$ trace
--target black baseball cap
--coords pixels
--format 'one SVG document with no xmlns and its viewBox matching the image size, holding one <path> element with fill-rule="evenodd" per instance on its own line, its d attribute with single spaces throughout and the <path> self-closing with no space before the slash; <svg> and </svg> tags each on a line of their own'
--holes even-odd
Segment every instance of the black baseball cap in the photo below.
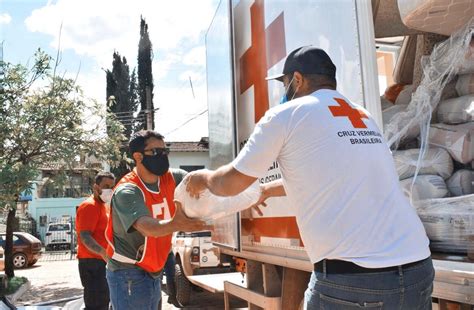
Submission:
<svg viewBox="0 0 474 310">
<path fill-rule="evenodd" d="M 294 73 L 296 70 L 302 74 L 317 74 L 329 76 L 335 80 L 336 67 L 327 53 L 322 49 L 312 46 L 303 46 L 294 50 L 287 56 L 282 73 L 277 75 L 267 77 L 266 80 L 271 80 L 275 79 L 283 82 L 283 76 Z"/>
</svg>

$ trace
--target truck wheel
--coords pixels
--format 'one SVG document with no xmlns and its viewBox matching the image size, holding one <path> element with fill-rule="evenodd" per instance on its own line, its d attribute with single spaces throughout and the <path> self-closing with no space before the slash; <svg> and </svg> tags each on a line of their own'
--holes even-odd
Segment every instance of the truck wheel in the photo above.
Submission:
<svg viewBox="0 0 474 310">
<path fill-rule="evenodd" d="M 179 303 L 183 306 L 184 306 L 188 305 L 190 298 L 192 287 L 192 285 L 186 277 L 184 273 L 183 268 L 180 262 L 175 263 L 175 278 L 176 294 L 176 298 Z"/>
</svg>

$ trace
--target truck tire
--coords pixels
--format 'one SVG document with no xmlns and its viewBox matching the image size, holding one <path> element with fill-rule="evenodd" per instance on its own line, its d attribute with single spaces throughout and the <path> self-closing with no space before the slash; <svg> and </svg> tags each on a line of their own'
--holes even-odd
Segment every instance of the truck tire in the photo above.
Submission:
<svg viewBox="0 0 474 310">
<path fill-rule="evenodd" d="M 175 278 L 176 294 L 176 298 L 179 303 L 181 306 L 185 306 L 189 304 L 190 297 L 192 289 L 192 285 L 186 277 L 184 273 L 183 268 L 181 264 L 182 263 L 178 261 L 175 265 Z"/>
</svg>

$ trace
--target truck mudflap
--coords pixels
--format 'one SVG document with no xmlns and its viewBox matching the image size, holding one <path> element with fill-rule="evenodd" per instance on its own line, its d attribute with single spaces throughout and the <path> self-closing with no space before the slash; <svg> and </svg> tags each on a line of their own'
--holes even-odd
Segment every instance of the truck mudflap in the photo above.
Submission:
<svg viewBox="0 0 474 310">
<path fill-rule="evenodd" d="M 204 289 L 212 293 L 220 293 L 224 292 L 224 282 L 229 282 L 240 286 L 247 287 L 246 276 L 239 272 L 232 272 L 230 273 L 221 273 L 215 274 L 201 275 L 189 276 L 188 279 L 191 283 Z"/>
</svg>

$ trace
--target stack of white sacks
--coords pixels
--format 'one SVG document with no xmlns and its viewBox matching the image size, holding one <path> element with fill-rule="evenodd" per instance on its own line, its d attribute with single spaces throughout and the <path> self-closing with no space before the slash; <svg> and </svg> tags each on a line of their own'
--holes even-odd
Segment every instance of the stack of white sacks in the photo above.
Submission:
<svg viewBox="0 0 474 310">
<path fill-rule="evenodd" d="M 474 127 L 474 39 L 471 43 L 471 51 L 466 55 L 465 61 L 459 71 L 456 83 L 451 83 L 454 87 L 446 93 L 456 94 L 441 97 L 446 99 L 442 100 L 434 114 L 429 131 L 429 148 L 425 150 L 423 159 L 419 161 L 421 149 L 417 148 L 395 151 L 393 154 L 402 189 L 412 201 L 425 226 L 433 250 L 445 252 L 464 253 L 474 250 Z M 406 109 L 414 90 L 412 86 L 406 86 L 399 96 L 394 106 L 383 110 L 384 124 L 388 123 L 395 114 Z M 419 133 L 415 131 L 406 135 L 413 137 Z M 417 178 L 414 177 L 418 166 Z"/>
</svg>

